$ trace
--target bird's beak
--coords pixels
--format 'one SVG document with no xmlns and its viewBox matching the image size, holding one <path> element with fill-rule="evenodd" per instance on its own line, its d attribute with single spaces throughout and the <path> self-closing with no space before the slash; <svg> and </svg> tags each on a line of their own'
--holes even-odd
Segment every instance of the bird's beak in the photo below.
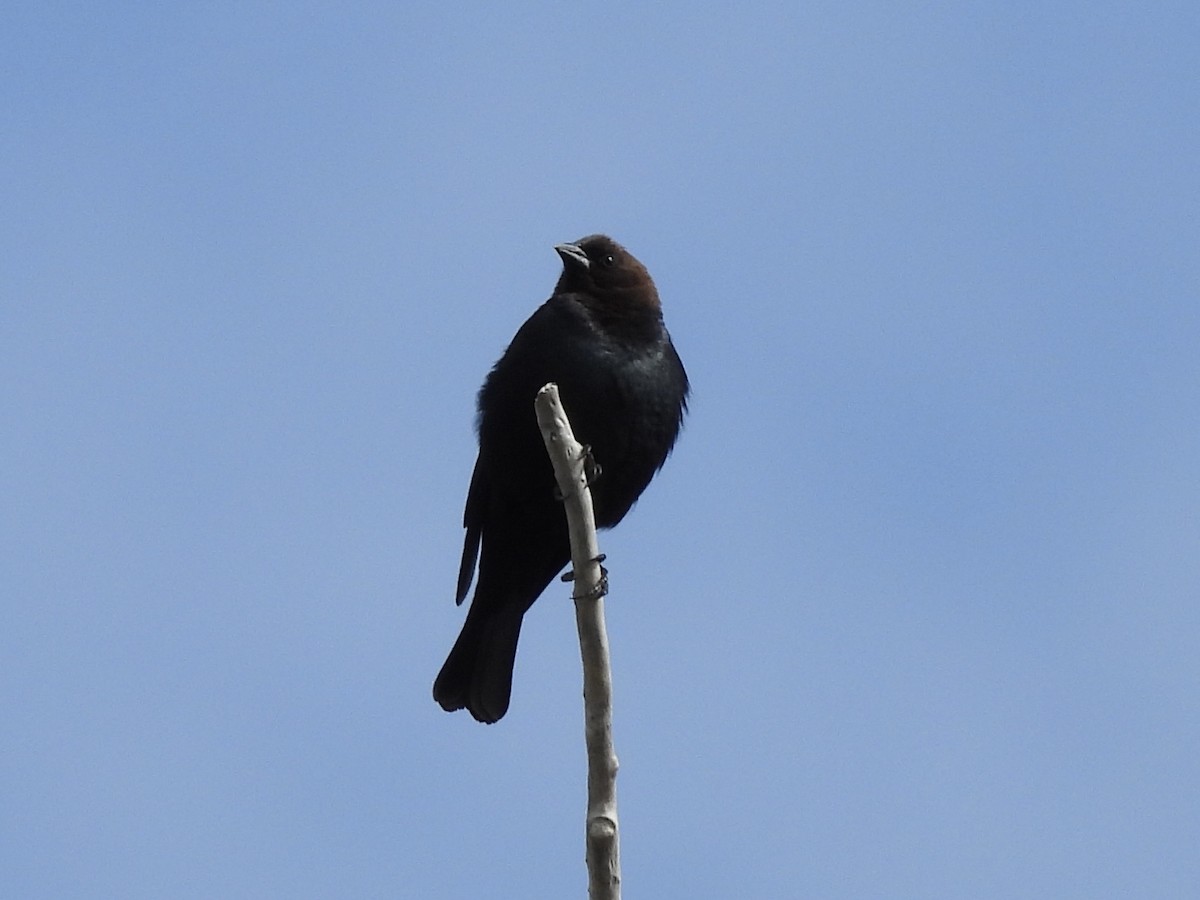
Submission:
<svg viewBox="0 0 1200 900">
<path fill-rule="evenodd" d="M 589 268 L 590 262 L 586 254 L 578 245 L 569 243 L 555 245 L 555 249 L 563 261 L 565 267 L 570 268 L 577 268 L 585 270 Z"/>
</svg>

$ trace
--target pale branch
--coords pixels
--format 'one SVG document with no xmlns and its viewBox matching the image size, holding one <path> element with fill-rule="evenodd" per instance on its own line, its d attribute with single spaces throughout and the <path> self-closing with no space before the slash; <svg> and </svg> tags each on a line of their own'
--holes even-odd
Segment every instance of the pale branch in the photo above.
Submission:
<svg viewBox="0 0 1200 900">
<path fill-rule="evenodd" d="M 589 469 L 588 451 L 575 440 L 555 384 L 549 383 L 539 390 L 535 404 L 537 419 L 564 503 L 569 530 L 573 572 L 574 600 L 583 667 L 586 745 L 588 762 L 588 802 L 586 826 L 586 849 L 590 900 L 620 900 L 619 834 L 616 795 L 617 758 L 612 739 L 612 681 L 603 604 L 607 581 L 598 547 L 588 475 Z"/>
</svg>

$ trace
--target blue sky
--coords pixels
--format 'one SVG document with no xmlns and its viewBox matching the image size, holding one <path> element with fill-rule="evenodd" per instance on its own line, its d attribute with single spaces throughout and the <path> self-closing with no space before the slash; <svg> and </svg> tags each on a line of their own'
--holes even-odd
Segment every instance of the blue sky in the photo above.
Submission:
<svg viewBox="0 0 1200 900">
<path fill-rule="evenodd" d="M 695 392 L 677 452 L 629 519 L 600 541 L 608 556 L 624 874 L 627 896 L 996 898 L 1195 897 L 1200 879 L 1200 52 L 1200 9 L 1193 3 L 1101 3 L 644 5 L 216 4 L 174 6 L 9 3 L 1 14 L 0 245 L 0 574 L 0 893 L 7 897 L 583 897 L 584 768 L 578 654 L 567 588 L 554 586 L 526 618 L 510 715 L 493 728 L 439 710 L 429 687 L 462 621 L 453 599 L 477 385 L 520 323 L 548 294 L 560 269 L 552 244 L 602 230 L 626 244 L 653 272 Z"/>
</svg>

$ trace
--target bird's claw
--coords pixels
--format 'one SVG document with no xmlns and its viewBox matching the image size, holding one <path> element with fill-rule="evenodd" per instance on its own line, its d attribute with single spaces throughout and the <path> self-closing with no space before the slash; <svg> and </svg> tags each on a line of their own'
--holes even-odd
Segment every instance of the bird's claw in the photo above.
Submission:
<svg viewBox="0 0 1200 900">
<path fill-rule="evenodd" d="M 594 588 L 590 591 L 583 595 L 573 595 L 573 599 L 582 599 L 595 601 L 600 599 L 607 595 L 608 591 L 608 575 L 607 570 L 601 565 L 601 576 Z"/>
<path fill-rule="evenodd" d="M 590 445 L 583 445 L 582 450 L 582 455 L 585 478 L 587 484 L 590 487 L 599 479 L 603 471 L 602 467 L 594 457 L 592 449 Z"/>
<path fill-rule="evenodd" d="M 603 471 L 602 467 L 596 460 L 589 445 L 582 445 L 582 456 L 585 481 L 589 489 L 599 479 Z M 556 482 L 554 489 L 554 496 L 557 502 L 564 502 L 566 496 Z"/>
<path fill-rule="evenodd" d="M 597 600 L 605 596 L 608 591 L 608 570 L 604 566 L 600 565 L 600 577 L 594 589 L 583 595 L 575 595 L 572 599 L 588 599 Z M 575 573 L 573 569 L 561 575 L 561 581 L 568 583 L 575 581 Z M 599 565 L 605 560 L 607 555 L 602 553 L 590 561 Z"/>
</svg>

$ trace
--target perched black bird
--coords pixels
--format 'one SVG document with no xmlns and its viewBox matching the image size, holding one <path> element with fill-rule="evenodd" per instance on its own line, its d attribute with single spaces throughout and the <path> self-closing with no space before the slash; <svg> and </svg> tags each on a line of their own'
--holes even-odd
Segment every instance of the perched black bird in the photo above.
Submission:
<svg viewBox="0 0 1200 900">
<path fill-rule="evenodd" d="M 552 296 L 524 324 L 485 380 L 478 397 L 479 452 L 463 513 L 466 535 L 455 600 L 461 604 L 470 586 L 479 556 L 479 578 L 464 626 L 433 686 L 433 697 L 447 711 L 467 708 L 477 721 L 492 723 L 504 716 L 509 705 L 516 650 L 523 616 L 551 581 L 571 560 L 565 513 L 535 417 L 534 402 L 538 389 L 555 381 L 577 440 L 589 447 L 602 472 L 591 488 L 597 527 L 609 528 L 621 521 L 665 461 L 676 440 L 687 407 L 688 379 L 663 322 L 658 292 L 645 266 L 609 237 L 596 235 L 555 247 L 565 266 Z"/>
</svg>

